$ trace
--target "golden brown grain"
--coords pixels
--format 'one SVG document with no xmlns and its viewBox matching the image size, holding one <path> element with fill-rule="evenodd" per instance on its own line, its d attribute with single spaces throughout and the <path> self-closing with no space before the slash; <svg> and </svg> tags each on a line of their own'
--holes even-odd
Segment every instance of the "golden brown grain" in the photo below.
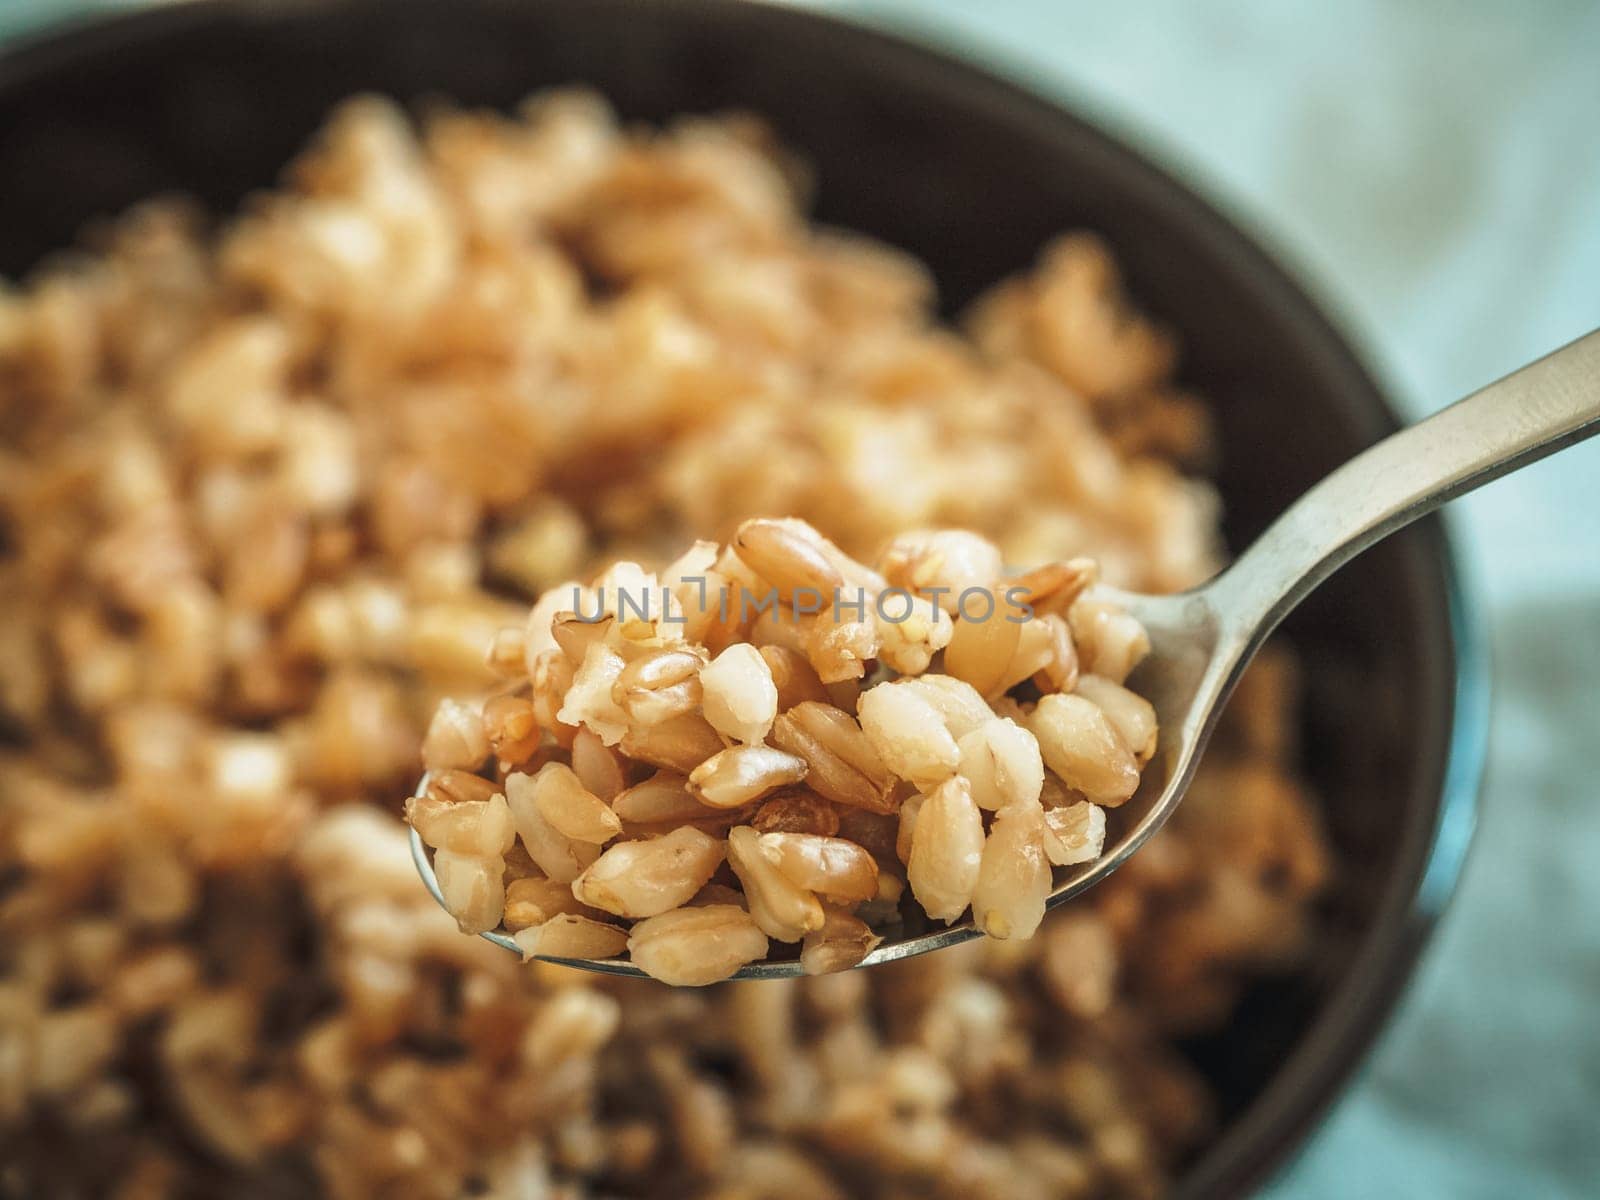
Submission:
<svg viewBox="0 0 1600 1200">
<path fill-rule="evenodd" d="M 907 859 L 908 878 L 914 895 L 930 917 L 952 922 L 959 917 L 969 904 L 978 881 L 984 838 L 983 820 L 966 781 L 959 776 L 953 776 L 924 797 L 912 829 L 910 854 Z"/>
<path fill-rule="evenodd" d="M 599 844 L 571 839 L 553 826 L 543 814 L 537 801 L 538 787 L 535 777 L 522 773 L 513 773 L 505 782 L 506 796 L 518 836 L 530 857 L 548 877 L 562 883 L 569 883 L 599 855 Z M 548 764 L 542 771 L 554 768 L 560 764 Z"/>
<path fill-rule="evenodd" d="M 1011 802 L 997 812 L 983 847 L 981 864 L 972 900 L 974 921 L 988 936 L 1000 939 L 1031 937 L 1043 918 L 1051 884 L 1051 872 L 1044 846 L 1044 813 L 1035 798 Z"/>
<path fill-rule="evenodd" d="M 1138 786 L 1139 774 L 1136 757 L 1098 706 L 1080 695 L 1057 695 L 1043 697 L 1029 717 L 1029 730 L 1035 735 L 1046 764 L 1068 788 L 1075 789 L 1096 804 L 1116 806 L 1130 798 Z"/>
<path fill-rule="evenodd" d="M 750 826 L 739 826 L 730 830 L 727 845 L 729 864 L 738 877 L 748 904 L 751 917 L 767 936 L 782 942 L 799 942 L 806 933 L 821 927 L 823 920 L 822 905 L 813 893 L 795 883 L 762 853 L 760 840 L 763 836 Z"/>
<path fill-rule="evenodd" d="M 649 726 L 695 711 L 702 704 L 702 688 L 699 674 L 704 661 L 703 657 L 689 650 L 678 648 L 662 648 L 644 654 L 624 666 L 612 687 L 612 698 L 636 725 Z"/>
<path fill-rule="evenodd" d="M 621 820 L 635 824 L 654 824 L 695 819 L 709 815 L 707 807 L 689 793 L 687 776 L 668 770 L 658 770 L 647 779 L 621 792 L 612 803 L 612 809 Z"/>
<path fill-rule="evenodd" d="M 503 795 L 491 794 L 488 799 L 458 801 L 444 798 L 438 791 L 431 789 L 424 795 L 407 800 L 406 817 L 430 845 L 464 854 L 482 856 L 504 856 L 511 848 L 515 835 L 512 814 Z"/>
<path fill-rule="evenodd" d="M 806 975 L 822 975 L 851 969 L 861 963 L 882 940 L 866 923 L 848 912 L 828 906 L 822 926 L 806 934 L 802 942 L 800 960 Z"/>
<path fill-rule="evenodd" d="M 710 724 L 698 713 L 687 713 L 652 726 L 628 729 L 619 743 L 621 751 L 630 758 L 659 767 L 688 774 L 724 748 L 724 744 Z"/>
<path fill-rule="evenodd" d="M 506 929 L 514 933 L 526 928 L 539 925 L 558 915 L 571 914 L 600 918 L 605 914 L 583 904 L 574 896 L 570 886 L 544 877 L 523 877 L 509 880 L 506 885 L 503 922 Z"/>
<path fill-rule="evenodd" d="M 1122 683 L 1150 650 L 1149 636 L 1135 618 L 1111 604 L 1095 598 L 1092 592 L 1075 601 L 1068 611 L 1072 635 L 1080 650 L 1084 671 L 1103 677 L 1113 683 Z"/>
<path fill-rule="evenodd" d="M 762 742 L 770 730 L 779 708 L 778 691 L 767 662 L 760 650 L 747 642 L 728 646 L 700 671 L 700 680 L 704 690 L 703 709 L 707 721 L 724 736 L 749 744 Z"/>
<path fill-rule="evenodd" d="M 521 696 L 499 695 L 486 700 L 483 710 L 483 720 L 487 738 L 494 756 L 499 762 L 512 766 L 526 762 L 539 748 L 542 739 L 533 702 Z"/>
<path fill-rule="evenodd" d="M 1016 803 L 1037 802 L 1044 784 L 1044 767 L 1038 743 L 1031 732 L 1007 718 L 993 718 L 962 737 L 959 743 L 959 772 L 969 783 L 975 800 L 982 809 L 997 810 Z"/>
<path fill-rule="evenodd" d="M 533 778 L 533 800 L 540 816 L 559 833 L 576 842 L 602 846 L 621 831 L 621 822 L 604 800 L 586 788 L 573 768 L 561 763 L 548 763 Z"/>
<path fill-rule="evenodd" d="M 1004 587 L 990 587 L 969 596 L 958 614 L 944 658 L 945 669 L 949 674 L 970 684 L 983 696 L 990 697 L 1003 690 L 1001 684 L 1016 652 L 1026 611 L 1012 602 Z"/>
<path fill-rule="evenodd" d="M 628 932 L 616 926 L 601 922 L 580 914 L 564 913 L 548 917 L 544 922 L 520 930 L 513 937 L 526 959 L 536 956 L 577 959 L 605 959 L 619 956 L 627 946 Z"/>
<path fill-rule="evenodd" d="M 1150 702 L 1127 688 L 1095 675 L 1084 675 L 1076 683 L 1076 692 L 1099 707 L 1123 741 L 1133 752 L 1138 763 L 1143 766 L 1155 752 L 1158 732 L 1156 714 Z"/>
<path fill-rule="evenodd" d="M 746 521 L 737 531 L 732 544 L 739 557 L 758 577 L 776 590 L 784 603 L 793 604 L 797 590 L 816 597 L 815 603 L 831 599 L 845 582 L 842 574 L 831 562 L 816 540 L 783 521 L 761 519 Z"/>
<path fill-rule="evenodd" d="M 727 854 L 723 843 L 691 826 L 681 826 L 659 837 L 616 844 L 602 853 L 572 882 L 573 894 L 583 903 L 623 917 L 634 918 L 654 916 L 685 904 L 712 876 Z"/>
<path fill-rule="evenodd" d="M 1080 802 L 1044 810 L 1045 827 L 1043 844 L 1050 861 L 1058 867 L 1092 861 L 1100 856 L 1105 838 L 1105 809 L 1086 802 Z"/>
<path fill-rule="evenodd" d="M 840 826 L 839 814 L 832 804 L 813 792 L 806 790 L 798 790 L 777 795 L 765 801 L 756 811 L 750 822 L 760 833 L 779 832 L 805 833 L 828 836 L 838 833 Z"/>
<path fill-rule="evenodd" d="M 440 848 L 434 852 L 434 867 L 444 907 L 456 919 L 462 933 L 478 933 L 493 929 L 501 923 L 505 898 L 504 863 L 497 857 L 467 854 Z"/>
<path fill-rule="evenodd" d="M 991 587 L 1001 577 L 1003 562 L 999 548 L 986 538 L 966 530 L 926 530 L 901 534 L 893 538 L 880 553 L 876 566 L 890 585 L 929 595 L 948 616 L 957 614 L 962 591 Z"/>
<path fill-rule="evenodd" d="M 766 955 L 768 940 L 747 911 L 733 905 L 710 904 L 696 907 L 679 909 L 634 924 L 626 942 L 630 958 L 653 978 L 677 986 L 703 986 L 727 978 L 743 966 Z"/>
<path fill-rule="evenodd" d="M 960 761 L 960 753 L 955 740 L 946 728 L 937 709 L 913 689 L 891 682 L 867 690 L 859 700 L 860 725 L 878 757 L 892 774 L 920 788 L 932 788 L 954 773 Z"/>
<path fill-rule="evenodd" d="M 688 776 L 688 788 L 691 795 L 710 808 L 725 810 L 743 807 L 779 789 L 799 782 L 807 776 L 808 764 L 802 757 L 762 745 L 738 745 L 721 751 L 695 768 Z"/>
<path fill-rule="evenodd" d="M 590 729 L 579 729 L 573 738 L 569 752 L 571 768 L 584 788 L 608 804 L 626 787 L 631 764 L 616 748 L 608 746 Z"/>
<path fill-rule="evenodd" d="M 488 754 L 489 744 L 482 715 L 467 705 L 447 699 L 436 709 L 423 741 L 422 758 L 424 765 L 430 772 L 456 768 L 475 769 Z"/>
<path fill-rule="evenodd" d="M 856 843 L 842 838 L 795 832 L 767 832 L 761 834 L 758 845 L 761 855 L 793 884 L 834 901 L 847 902 L 871 899 L 876 895 L 878 868 L 870 853 Z"/>
<path fill-rule="evenodd" d="M 770 736 L 775 745 L 803 759 L 808 764 L 808 786 L 822 796 L 838 804 L 886 813 L 894 811 L 892 776 L 855 720 L 834 706 L 814 702 L 804 702 L 777 717 Z"/>
<path fill-rule="evenodd" d="M 777 712 L 785 712 L 803 702 L 829 703 L 829 695 L 816 671 L 799 649 L 773 645 L 762 645 L 759 650 L 777 691 Z"/>
</svg>

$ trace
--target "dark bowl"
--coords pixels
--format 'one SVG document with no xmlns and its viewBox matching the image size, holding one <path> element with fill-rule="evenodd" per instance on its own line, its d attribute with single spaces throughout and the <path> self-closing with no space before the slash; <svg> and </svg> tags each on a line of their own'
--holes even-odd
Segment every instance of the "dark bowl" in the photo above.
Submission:
<svg viewBox="0 0 1600 1200">
<path fill-rule="evenodd" d="M 1220 419 L 1228 538 L 1241 546 L 1314 480 L 1397 425 L 1392 412 L 1344 340 L 1270 257 L 1177 181 L 1063 109 L 971 67 L 901 41 L 809 13 L 730 0 L 452 0 L 320 0 L 315 3 L 206 0 L 91 23 L 14 49 L 0 61 L 0 270 L 14 278 L 89 222 L 154 193 L 184 190 L 222 211 L 268 182 L 340 97 L 362 90 L 505 106 L 541 86 L 578 82 L 598 86 L 628 118 L 737 106 L 761 113 L 819 169 L 818 218 L 903 245 L 933 266 L 950 309 L 1029 261 L 1050 235 L 1076 225 L 1100 230 L 1113 244 L 1139 301 L 1184 334 L 1184 380 L 1212 399 Z M 1456 876 L 1472 823 L 1484 719 L 1481 643 L 1463 613 L 1450 547 L 1433 519 L 1394 537 L 1341 572 L 1292 618 L 1287 631 L 1306 661 L 1305 769 L 1322 796 L 1343 869 L 1315 965 L 1308 973 L 1256 986 L 1226 1030 L 1189 1048 L 1222 1097 L 1224 1128 L 1183 1177 L 1180 1196 L 1235 1194 L 1261 1182 L 1299 1144 L 1349 1078 L 1391 1010 Z"/>
</svg>

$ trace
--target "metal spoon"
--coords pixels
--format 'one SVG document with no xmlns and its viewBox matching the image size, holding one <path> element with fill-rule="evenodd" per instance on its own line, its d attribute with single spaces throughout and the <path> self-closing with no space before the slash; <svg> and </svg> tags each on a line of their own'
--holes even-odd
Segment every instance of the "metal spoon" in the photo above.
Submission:
<svg viewBox="0 0 1600 1200">
<path fill-rule="evenodd" d="M 1189 592 L 1152 596 L 1108 590 L 1108 598 L 1126 607 L 1148 629 L 1153 650 L 1128 682 L 1155 706 L 1161 739 L 1134 798 L 1117 812 L 1124 831 L 1098 860 L 1059 875 L 1048 902 L 1051 908 L 1087 891 L 1122 865 L 1170 816 L 1184 795 L 1224 703 L 1261 644 L 1291 610 L 1344 563 L 1381 539 L 1465 492 L 1600 432 L 1600 331 L 1595 331 L 1374 445 L 1329 475 L 1292 505 L 1247 551 L 1215 579 Z M 881 945 L 860 964 L 869 966 L 938 950 L 981 935 L 968 920 Z M 741 970 L 734 979 L 769 979 L 801 975 L 798 961 L 756 963 Z M 643 972 L 625 960 L 550 960 L 599 972 L 643 977 Z M 414 863 L 432 896 L 443 903 L 423 842 L 411 831 Z M 520 954 L 507 935 L 490 931 L 480 936 Z"/>
</svg>

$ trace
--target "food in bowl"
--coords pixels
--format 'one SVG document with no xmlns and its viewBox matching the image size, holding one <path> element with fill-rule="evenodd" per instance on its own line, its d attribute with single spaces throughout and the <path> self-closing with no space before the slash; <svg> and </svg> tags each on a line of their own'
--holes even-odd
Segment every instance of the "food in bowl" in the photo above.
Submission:
<svg viewBox="0 0 1600 1200">
<path fill-rule="evenodd" d="M 904 903 L 921 918 L 953 922 L 970 910 L 977 927 L 993 939 L 1030 938 L 1042 921 L 1057 868 L 1097 859 L 1105 838 L 1105 810 L 1131 800 L 1159 736 L 1153 707 L 1121 683 L 1150 646 L 1137 620 L 1093 593 L 1094 563 L 1080 558 L 1007 578 L 995 544 L 965 530 L 915 531 L 893 538 L 871 566 L 854 559 L 803 521 L 750 518 L 726 546 L 699 541 L 656 575 L 629 561 L 612 564 L 591 583 L 550 588 L 521 627 L 502 630 L 487 655 L 512 681 L 481 702 L 441 701 L 422 745 L 428 785 L 407 803 L 407 819 L 431 848 L 442 903 L 467 934 L 506 928 L 525 955 L 611 959 L 625 946 L 636 967 L 668 984 L 709 985 L 768 955 L 769 942 L 795 944 L 808 975 L 852 968 L 905 925 Z"/>
<path fill-rule="evenodd" d="M 892 248 L 806 224 L 804 170 L 749 119 L 689 119 L 663 132 L 622 129 L 592 96 L 540 97 L 516 117 L 439 111 L 418 130 L 381 100 L 344 107 L 280 186 L 219 231 L 172 203 L 140 209 L 0 300 L 1 697 L 14 742 L 0 766 L 0 1124 L 7 1184 L 25 1193 L 406 1194 L 1150 1196 L 1207 1130 L 1208 1097 L 1173 1041 L 1224 1022 L 1245 980 L 1302 961 L 1329 863 L 1314 804 L 1295 780 L 1293 662 L 1279 652 L 1246 677 L 1199 779 L 1172 824 L 1102 888 L 1048 918 L 1031 941 L 981 942 L 870 971 L 688 991 L 531 965 L 461 932 L 418 885 L 400 816 L 437 701 L 497 686 L 485 651 L 551 587 L 612 561 L 662 562 L 693 537 L 727 541 L 750 516 L 796 516 L 857 557 L 915 529 L 962 528 L 992 540 L 1009 564 L 1093 556 L 1109 582 L 1142 590 L 1180 589 L 1218 565 L 1214 494 L 1181 468 L 1205 460 L 1205 409 L 1175 385 L 1176 341 L 1125 304 L 1107 248 L 1073 233 L 977 308 L 962 334 L 936 324 L 927 273 Z"/>
</svg>

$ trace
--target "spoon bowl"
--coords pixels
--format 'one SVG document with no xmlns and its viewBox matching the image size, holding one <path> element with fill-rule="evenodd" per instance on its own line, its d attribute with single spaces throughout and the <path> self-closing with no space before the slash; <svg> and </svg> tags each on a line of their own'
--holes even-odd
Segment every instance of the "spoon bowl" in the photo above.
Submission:
<svg viewBox="0 0 1600 1200">
<path fill-rule="evenodd" d="M 1339 567 L 1372 544 L 1464 493 L 1600 431 L 1600 331 L 1595 331 L 1378 443 L 1343 465 L 1301 497 L 1228 569 L 1198 589 L 1170 595 L 1145 595 L 1106 588 L 1101 593 L 1142 622 L 1150 638 L 1151 651 L 1127 682 L 1154 706 L 1159 730 L 1157 749 L 1134 796 L 1114 814 L 1120 834 L 1094 862 L 1057 872 L 1048 902 L 1050 909 L 1086 892 L 1126 862 L 1171 816 L 1188 788 L 1224 703 L 1261 644 L 1289 612 Z M 880 944 L 857 966 L 868 967 L 937 950 L 981 935 L 970 917 L 944 927 Z M 804 974 L 798 960 L 760 962 L 743 967 L 732 979 L 788 978 Z M 611 974 L 647 977 L 629 960 L 550 959 L 555 962 Z M 414 829 L 410 833 L 413 859 L 427 889 L 442 906 L 444 900 L 423 843 Z M 508 935 L 492 931 L 479 935 L 519 955 L 522 951 Z"/>
</svg>

